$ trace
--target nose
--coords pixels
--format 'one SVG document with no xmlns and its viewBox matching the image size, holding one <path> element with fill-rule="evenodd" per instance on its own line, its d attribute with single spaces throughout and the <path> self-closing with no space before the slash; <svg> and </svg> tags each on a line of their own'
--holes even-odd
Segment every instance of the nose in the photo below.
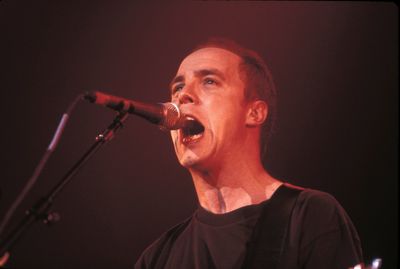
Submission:
<svg viewBox="0 0 400 269">
<path fill-rule="evenodd" d="M 183 104 L 194 103 L 194 100 L 192 96 L 186 92 L 185 93 L 184 91 L 180 93 L 178 98 L 179 104 Z"/>
<path fill-rule="evenodd" d="M 195 103 L 197 99 L 196 95 L 193 90 L 194 89 L 188 88 L 190 87 L 186 87 L 179 93 L 178 100 L 179 104 L 186 104 Z"/>
</svg>

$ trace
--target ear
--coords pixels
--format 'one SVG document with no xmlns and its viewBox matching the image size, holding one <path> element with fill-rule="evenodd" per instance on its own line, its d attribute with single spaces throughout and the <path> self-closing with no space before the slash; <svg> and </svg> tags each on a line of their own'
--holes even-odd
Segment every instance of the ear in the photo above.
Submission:
<svg viewBox="0 0 400 269">
<path fill-rule="evenodd" d="M 260 100 L 255 100 L 257 101 L 252 101 L 249 105 L 249 109 L 248 109 L 246 121 L 246 125 L 249 126 L 255 127 L 263 124 L 267 117 L 268 113 L 268 107 L 266 103 L 264 101 Z"/>
</svg>

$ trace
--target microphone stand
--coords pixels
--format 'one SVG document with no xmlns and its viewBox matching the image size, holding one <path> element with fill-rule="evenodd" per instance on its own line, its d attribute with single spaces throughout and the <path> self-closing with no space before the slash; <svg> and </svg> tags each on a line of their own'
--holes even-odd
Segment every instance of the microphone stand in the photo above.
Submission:
<svg viewBox="0 0 400 269">
<path fill-rule="evenodd" d="M 51 212 L 51 207 L 54 201 L 57 196 L 71 180 L 75 176 L 78 171 L 94 154 L 101 146 L 112 139 L 117 130 L 123 127 L 123 123 L 127 117 L 127 112 L 120 112 L 114 119 L 113 121 L 103 132 L 96 136 L 95 142 L 74 165 L 70 169 L 60 181 L 48 194 L 37 201 L 32 208 L 26 211 L 26 215 L 21 221 L 8 235 L 3 242 L 0 242 L 0 258 L 4 255 L 8 256 L 9 250 L 17 241 L 28 228 L 36 221 L 41 221 L 45 224 L 52 224 L 58 221 L 61 217 L 55 212 Z"/>
</svg>

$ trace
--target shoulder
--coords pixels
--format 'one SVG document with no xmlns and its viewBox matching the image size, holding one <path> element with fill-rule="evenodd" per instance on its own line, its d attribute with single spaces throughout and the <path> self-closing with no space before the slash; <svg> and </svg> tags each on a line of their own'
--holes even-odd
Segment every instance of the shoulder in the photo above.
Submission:
<svg viewBox="0 0 400 269">
<path fill-rule="evenodd" d="M 283 183 L 283 186 L 289 189 L 299 190 L 299 201 L 326 201 L 329 203 L 337 203 L 336 199 L 330 194 L 326 192 L 310 188 L 307 188 L 298 186 L 288 183 Z"/>
<path fill-rule="evenodd" d="M 316 210 L 324 208 L 324 209 L 331 208 L 337 208 L 337 207 L 341 208 L 341 206 L 334 196 L 326 192 L 325 192 L 318 190 L 308 188 L 304 188 L 299 195 L 298 200 L 298 202 L 297 200 L 299 206 L 308 207 L 315 207 Z"/>
<path fill-rule="evenodd" d="M 359 242 L 359 237 L 350 217 L 335 197 L 328 193 L 318 190 L 305 188 L 301 191 L 293 208 L 291 220 L 291 227 L 299 233 L 303 243 L 310 242 L 318 238 L 322 238 L 334 234 L 342 238 L 347 238 Z"/>
<path fill-rule="evenodd" d="M 307 264 L 309 267 L 304 268 L 327 268 L 328 263 L 333 268 L 347 268 L 362 261 L 362 253 L 360 240 L 357 232 L 349 216 L 337 200 L 330 194 L 322 191 L 311 189 L 303 189 L 298 196 L 292 212 L 291 221 L 289 231 L 289 243 L 291 248 L 299 250 L 298 259 L 301 264 Z M 321 266 L 311 266 L 317 264 Z"/>
<path fill-rule="evenodd" d="M 165 256 L 176 239 L 188 225 L 192 218 L 191 217 L 174 226 L 165 232 L 156 240 L 149 246 L 145 249 L 139 258 L 135 265 L 135 269 L 153 268 L 156 263 L 160 262 L 159 259 Z"/>
<path fill-rule="evenodd" d="M 329 224 L 327 227 L 340 225 L 345 224 L 350 220 L 346 212 L 334 196 L 326 192 L 320 191 L 318 190 L 305 188 L 299 195 L 294 209 L 298 216 L 298 217 L 302 217 L 305 221 L 311 221 L 316 224 L 326 225 Z"/>
<path fill-rule="evenodd" d="M 310 214 L 313 213 L 326 214 L 345 213 L 339 202 L 329 193 L 314 189 L 309 188 L 305 188 L 293 185 L 288 183 L 284 183 L 285 190 L 289 190 L 293 193 L 298 193 L 296 201 L 294 206 L 294 210 L 300 212 L 304 214 L 306 213 Z"/>
</svg>

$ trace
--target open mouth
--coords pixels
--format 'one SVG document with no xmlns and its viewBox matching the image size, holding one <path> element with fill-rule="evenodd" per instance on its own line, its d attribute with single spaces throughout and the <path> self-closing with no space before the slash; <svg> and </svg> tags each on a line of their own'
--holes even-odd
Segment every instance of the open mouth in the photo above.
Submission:
<svg viewBox="0 0 400 269">
<path fill-rule="evenodd" d="M 202 137 L 205 129 L 203 125 L 197 120 L 194 118 L 189 116 L 185 118 L 185 121 L 182 128 L 181 127 L 182 141 L 185 144 L 196 141 Z"/>
</svg>

